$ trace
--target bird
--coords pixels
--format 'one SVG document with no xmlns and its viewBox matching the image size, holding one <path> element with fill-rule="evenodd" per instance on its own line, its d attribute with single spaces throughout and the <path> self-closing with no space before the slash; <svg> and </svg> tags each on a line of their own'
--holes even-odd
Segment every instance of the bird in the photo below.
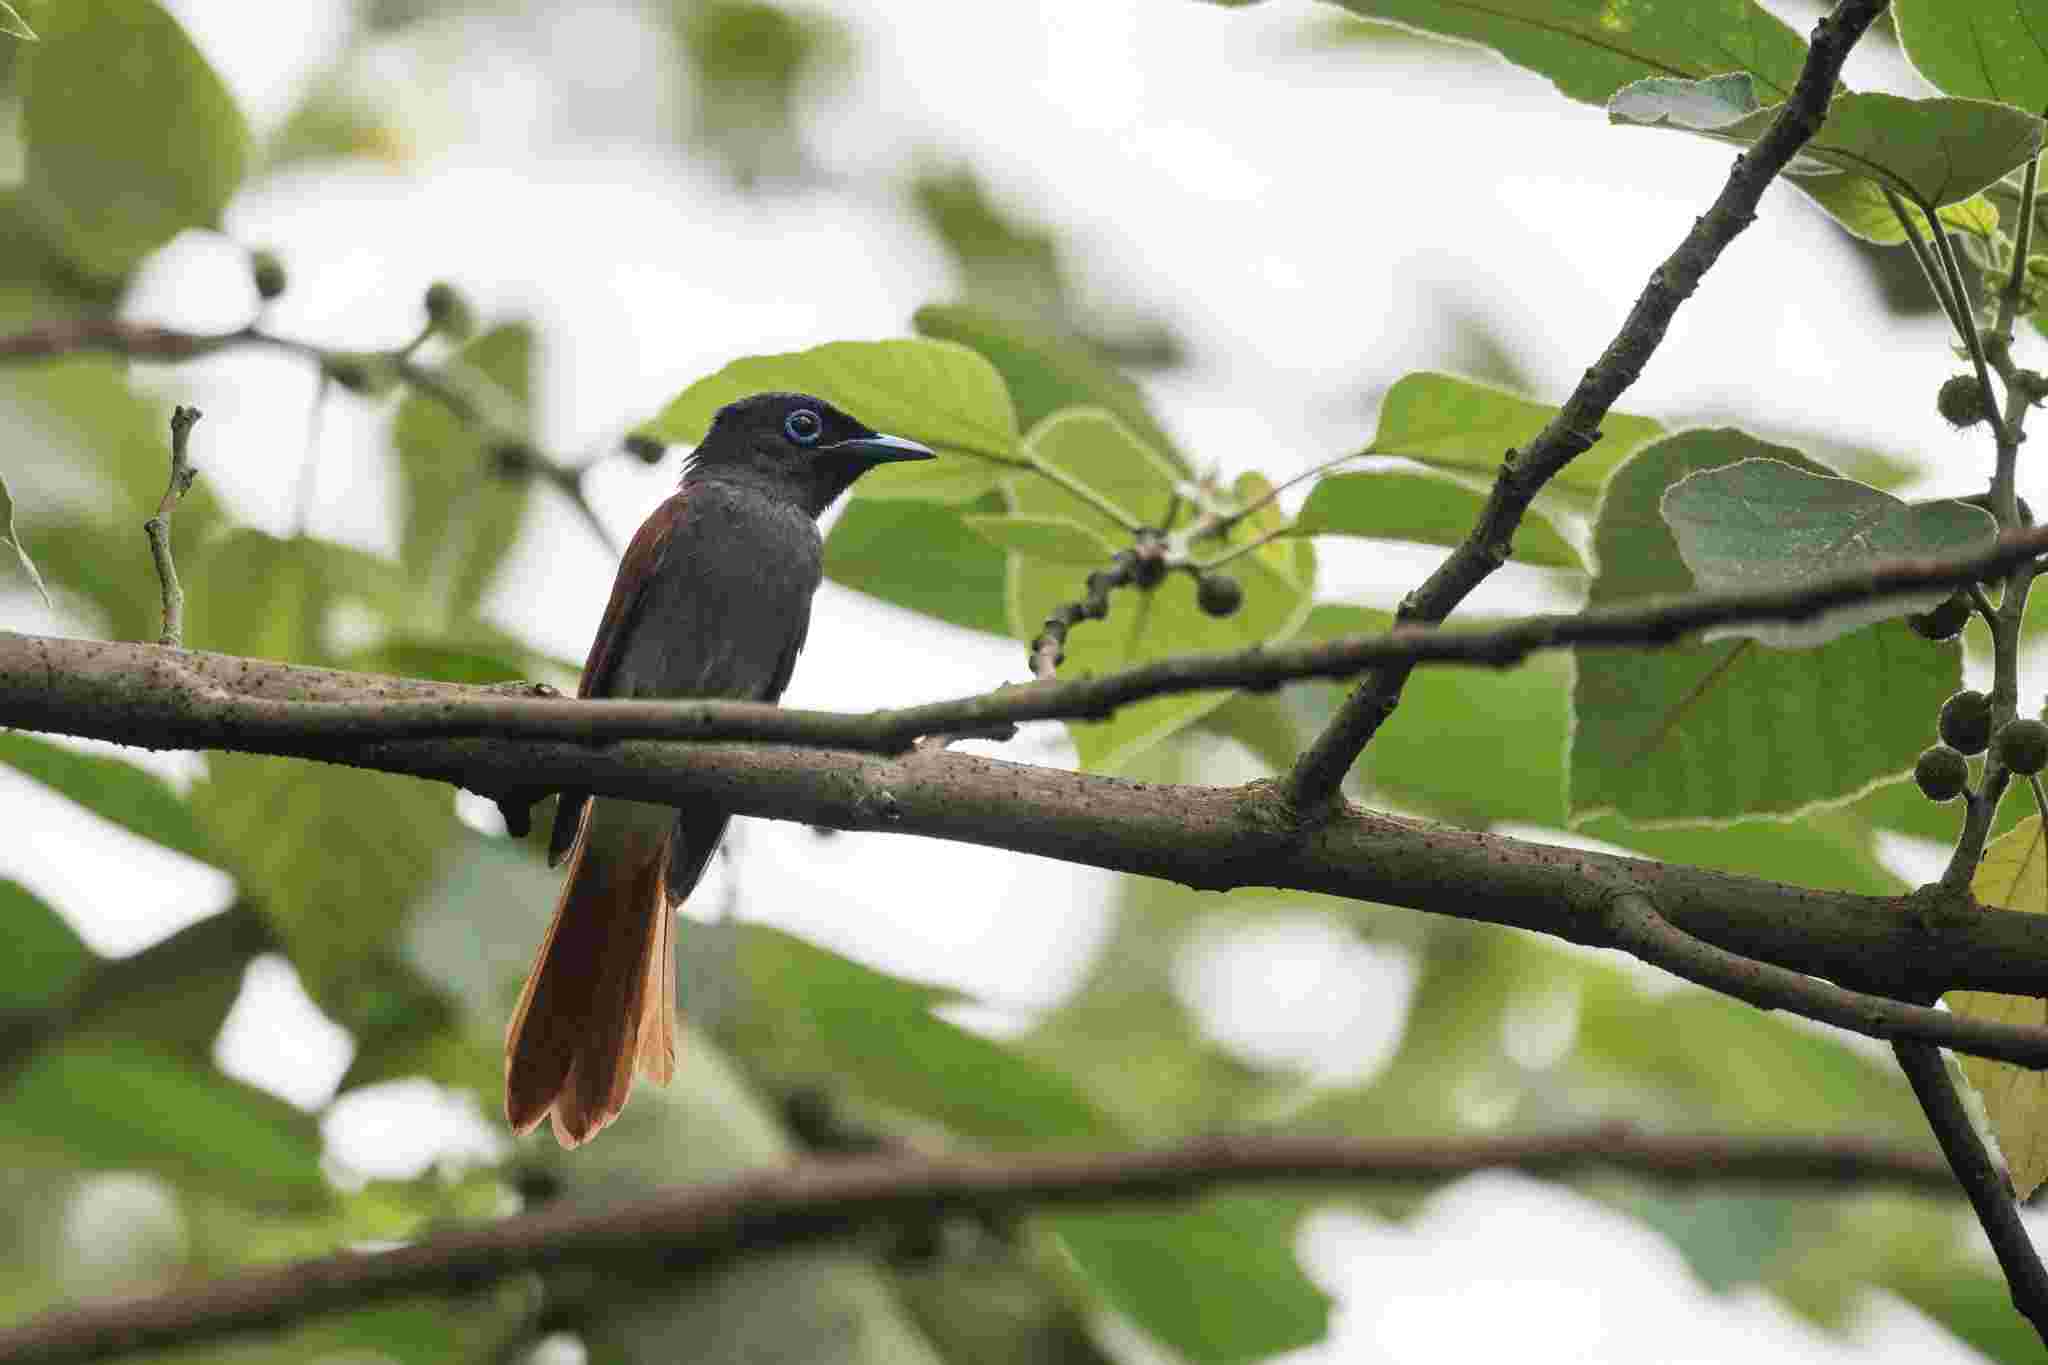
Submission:
<svg viewBox="0 0 2048 1365">
<path fill-rule="evenodd" d="M 645 520 L 625 552 L 581 677 L 578 697 L 692 697 L 774 701 L 784 692 L 806 638 L 814 594 L 823 577 L 823 545 L 816 519 L 866 471 L 888 462 L 933 459 L 933 451 L 913 441 L 877 432 L 826 400 L 800 393 L 766 391 L 724 405 L 685 462 L 678 489 Z M 621 1113 L 637 1073 L 664 1084 L 674 1072 L 675 1002 L 672 943 L 674 911 L 698 882 L 727 825 L 730 812 L 706 801 L 679 808 L 564 790 L 559 801 L 548 852 L 551 866 L 568 859 L 564 887 L 506 1031 L 506 1118 L 520 1136 L 547 1120 L 564 1149 L 587 1142 Z"/>
</svg>

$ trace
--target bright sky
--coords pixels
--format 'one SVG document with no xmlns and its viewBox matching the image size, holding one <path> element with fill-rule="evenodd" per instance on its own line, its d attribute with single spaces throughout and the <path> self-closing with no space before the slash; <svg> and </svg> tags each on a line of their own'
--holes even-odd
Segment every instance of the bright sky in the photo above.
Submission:
<svg viewBox="0 0 2048 1365">
<path fill-rule="evenodd" d="M 1112 286 L 1168 315 L 1190 341 L 1195 363 L 1152 387 L 1165 421 L 1200 463 L 1285 474 L 1358 444 L 1369 431 L 1369 398 L 1408 370 L 1450 362 L 1456 308 L 1492 319 L 1529 365 L 1538 396 L 1559 399 L 1609 338 L 1644 280 L 1721 183 L 1729 152 L 1670 134 L 1625 129 L 1488 60 L 1419 64 L 1303 48 L 1304 2 L 1234 10 L 1179 0 L 979 5 L 843 0 L 864 59 L 813 149 L 850 189 L 745 199 L 659 151 L 679 107 L 654 39 L 630 5 L 563 3 L 533 23 L 457 20 L 421 55 L 373 60 L 420 135 L 416 165 L 306 169 L 246 190 L 228 216 L 237 239 L 280 249 L 294 282 L 272 318 L 279 329 L 345 345 L 386 345 L 410 334 L 423 286 L 448 275 L 489 314 L 530 313 L 547 344 L 539 429 L 550 451 L 599 452 L 683 385 L 736 355 L 905 332 L 912 309 L 951 290 L 946 263 L 906 220 L 889 180 L 917 157 L 966 157 L 1014 210 L 1058 227 L 1083 285 Z M 1555 1186 L 1493 1174 L 1447 1188 L 1408 1226 L 1323 1216 L 1304 1235 L 1311 1271 L 1345 1299 L 1331 1343 L 1289 1360 L 1669 1359 L 1789 1361 L 1974 1359 L 1903 1305 L 1875 1300 L 1853 1343 L 1816 1334 L 1765 1295 L 1710 1296 L 1657 1235 Z M 1667 418 L 1743 416 L 1760 427 L 1826 429 L 1977 480 L 1983 442 L 1953 434 L 1932 409 L 1947 342 L 1932 324 L 1902 329 L 1842 255 L 1835 229 L 1781 187 L 1681 316 L 1625 407 Z M 745 822 L 746 911 L 910 975 L 963 985 L 1009 1017 L 1053 1002 L 1075 979 L 1106 925 L 1107 875 L 960 846 L 867 835 L 817 841 L 799 826 Z M 1324 1075 L 1369 1072 L 1398 1044 L 1411 970 L 1305 919 L 1276 921 L 1226 952 L 1204 939 L 1183 971 L 1184 986 L 1228 1046 Z M 128 844 L 110 849 L 106 828 L 0 777 L 0 799 L 34 811 L 37 838 L 0 851 L 0 869 L 44 893 L 103 951 L 133 951 L 227 901 L 224 877 Z M 970 693 L 1022 675 L 1020 646 L 934 625 L 827 585 L 789 701 L 854 708 Z M 288 530 L 312 381 L 273 357 L 240 354 L 160 374 L 162 391 L 205 409 L 205 477 L 242 517 Z M 341 4 L 169 0 L 262 128 L 275 124 L 344 30 Z M 497 615 L 561 658 L 582 657 L 613 574 L 610 556 L 561 506 L 550 506 L 493 593 Z M 258 963 L 221 1043 L 223 1063 L 310 1106 L 330 1099 L 348 1049 L 280 962 Z M 327 1122 L 340 1163 L 396 1171 L 496 1141 L 471 1105 L 422 1084 L 351 1098 Z M 341 401 L 324 420 L 313 531 L 378 550 L 393 547 L 391 480 L 375 458 L 378 417 Z M 130 306 L 134 316 L 199 327 L 238 324 L 248 295 L 238 252 L 194 235 L 162 253 Z M 1323 597 L 1388 603 L 1427 570 L 1430 557 L 1375 551 L 1326 554 Z M 672 484 L 676 470 L 611 462 L 591 492 L 621 541 Z M 1554 605 L 1509 572 L 1474 604 L 1506 611 Z M 1905 78 L 1860 52 L 1851 81 L 1892 89 Z M 53 629 L 38 607 L 13 599 L 0 626 Z M 1009 752 L 1065 762 L 1056 738 L 1039 734 Z"/>
</svg>

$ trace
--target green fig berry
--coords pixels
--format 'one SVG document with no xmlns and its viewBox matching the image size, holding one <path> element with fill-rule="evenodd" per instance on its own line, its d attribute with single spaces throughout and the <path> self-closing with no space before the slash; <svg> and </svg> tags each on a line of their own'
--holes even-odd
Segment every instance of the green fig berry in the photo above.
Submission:
<svg viewBox="0 0 2048 1365">
<path fill-rule="evenodd" d="M 1966 788 L 1969 774 L 1968 762 L 1964 755 L 1944 744 L 1925 749 L 1916 762 L 1914 773 L 1916 784 L 1928 799 L 1938 802 L 1947 802 L 1963 794 Z"/>
<path fill-rule="evenodd" d="M 625 451 L 644 464 L 650 465 L 657 464 L 665 456 L 666 444 L 657 439 L 638 432 L 626 435 L 622 443 Z"/>
<path fill-rule="evenodd" d="M 267 302 L 280 296 L 287 289 L 288 279 L 284 266 L 276 254 L 267 250 L 251 251 L 249 261 L 252 281 L 260 298 Z"/>
<path fill-rule="evenodd" d="M 1235 578 L 1222 573 L 1207 573 L 1199 578 L 1197 601 L 1201 610 L 1210 616 L 1221 618 L 1233 615 L 1240 609 L 1243 601 L 1243 589 Z"/>
<path fill-rule="evenodd" d="M 1939 715 L 1938 734 L 1944 743 L 1966 756 L 1984 752 L 1991 738 L 1991 713 L 1990 700 L 1984 693 L 1972 690 L 1962 690 L 1954 694 L 1944 702 Z"/>
<path fill-rule="evenodd" d="M 1972 609 L 1972 601 L 1967 593 L 1959 590 L 1928 612 L 1907 614 L 1906 623 L 1918 636 L 1933 642 L 1947 641 L 1959 634 L 1968 622 Z"/>
<path fill-rule="evenodd" d="M 2034 776 L 2048 765 L 2048 725 L 2032 717 L 2020 717 L 2000 728 L 1993 742 L 1993 755 L 2011 771 L 2022 776 Z"/>
<path fill-rule="evenodd" d="M 1951 377 L 1940 386 L 1937 398 L 1937 409 L 1941 416 L 1958 429 L 1967 428 L 1985 420 L 1989 412 L 1989 405 L 1983 387 L 1974 374 L 1959 374 Z"/>
<path fill-rule="evenodd" d="M 435 281 L 426 291 L 423 302 L 427 316 L 435 331 L 455 341 L 466 340 L 475 330 L 474 316 L 464 296 L 446 281 Z"/>
</svg>

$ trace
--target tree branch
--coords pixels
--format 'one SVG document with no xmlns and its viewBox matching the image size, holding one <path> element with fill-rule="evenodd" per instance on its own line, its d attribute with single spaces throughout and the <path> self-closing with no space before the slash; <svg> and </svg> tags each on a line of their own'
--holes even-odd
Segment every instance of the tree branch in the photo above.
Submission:
<svg viewBox="0 0 2048 1365">
<path fill-rule="evenodd" d="M 164 686 L 178 681 L 187 712 L 177 730 L 194 747 L 227 733 L 243 740 L 358 742 L 413 738 L 489 736 L 597 743 L 625 739 L 752 740 L 897 754 L 927 735 L 1000 733 L 1003 727 L 1026 721 L 1101 719 L 1123 705 L 1165 694 L 1351 676 L 1373 665 L 1455 664 L 1506 668 L 1544 649 L 1661 645 L 1713 626 L 1808 620 L 1842 605 L 1956 586 L 2008 570 L 2048 551 L 2048 525 L 2012 532 L 1978 553 L 1949 559 L 1895 559 L 1796 586 L 1697 595 L 1619 609 L 1532 617 L 1484 629 L 1415 630 L 1218 654 L 1177 656 L 1094 678 L 1015 685 L 977 696 L 862 714 L 808 711 L 762 703 L 706 700 L 566 699 L 516 684 L 454 692 L 405 686 L 390 678 L 304 693 L 245 687 L 248 661 L 194 651 L 122 654 L 123 647 L 0 632 L 0 724 L 34 727 L 35 707 L 52 686 L 51 671 L 146 669 Z M 208 717 L 218 711 L 228 730 L 210 729 Z"/>
<path fill-rule="evenodd" d="M 2039 1069 L 2048 1068 L 2048 1053 L 2042 1048 L 2044 1030 L 1995 1022 L 1845 989 L 1813 977 L 1727 952 L 1672 927 L 1641 892 L 1618 893 L 1609 906 L 1609 926 L 1619 947 L 1678 976 L 1766 1010 L 1784 1010 L 1876 1038 L 1940 1045 L 2009 1061 Z"/>
<path fill-rule="evenodd" d="M 1373 1140 L 1277 1136 L 1210 1138 L 1150 1151 L 955 1160 L 888 1158 L 812 1162 L 673 1191 L 605 1211 L 545 1210 L 450 1232 L 390 1251 L 339 1255 L 240 1274 L 156 1296 L 57 1311 L 0 1333 L 0 1360 L 58 1362 L 181 1345 L 257 1328 L 276 1327 L 398 1295 L 468 1289 L 524 1271 L 568 1264 L 628 1264 L 637 1270 L 705 1267 L 769 1249 L 843 1237 L 861 1226 L 984 1210 L 1182 1200 L 1226 1184 L 1436 1183 L 1483 1168 L 1513 1167 L 1553 1178 L 1604 1168 L 1674 1183 L 1850 1188 L 1882 1183 L 1929 1194 L 1954 1194 L 1946 1168 L 1928 1152 L 1850 1138 L 1766 1139 L 1646 1135 L 1613 1125 L 1570 1134 L 1467 1140 Z"/>
<path fill-rule="evenodd" d="M 1508 452 L 1487 502 L 1472 532 L 1399 608 L 1398 622 L 1435 625 L 1507 559 L 1513 534 L 1534 497 L 1551 478 L 1599 439 L 1599 424 L 1657 350 L 1677 310 L 1730 243 L 1751 224 L 1764 190 L 1822 125 L 1843 63 L 1866 29 L 1886 7 L 1889 0 L 1843 0 L 1816 25 L 1803 69 L 1784 107 L 1755 145 L 1737 158 L 1720 195 L 1653 275 L 1612 341 L 1544 430 L 1522 450 Z M 1323 733 L 1300 757 L 1286 784 L 1294 807 L 1312 812 L 1331 800 L 1360 753 L 1397 705 L 1410 665 L 1394 663 L 1375 668 L 1358 686 Z"/>
<path fill-rule="evenodd" d="M 2004 1176 L 1996 1168 L 1969 1119 L 1939 1051 L 1922 1043 L 1895 1042 L 1894 1054 L 1907 1077 L 1954 1174 L 1967 1196 L 2000 1264 L 2015 1308 L 2031 1323 L 2044 1342 L 2048 1344 L 2048 1275 L 2021 1221 L 2012 1192 Z"/>
<path fill-rule="evenodd" d="M 365 675 L 132 644 L 56 640 L 0 633 L 0 724 L 155 748 L 203 748 L 310 758 L 451 783 L 517 804 L 563 788 L 675 806 L 708 799 L 733 812 L 836 828 L 893 831 L 979 844 L 1212 889 L 1257 886 L 1313 891 L 1523 928 L 1598 947 L 1620 947 L 1607 918 L 1614 893 L 1641 890 L 1672 925 L 1731 952 L 1875 993 L 1919 1000 L 1955 988 L 2034 996 L 2048 995 L 2048 917 L 1975 907 L 1966 895 L 1857 896 L 1600 853 L 1569 850 L 1347 808 L 1304 830 L 1274 782 L 1227 788 L 1141 783 L 932 750 L 887 757 L 782 745 L 629 741 L 597 746 L 582 742 L 485 738 L 377 739 L 373 726 L 337 736 L 327 725 L 296 727 L 283 703 L 495 703 L 499 689 Z"/>
</svg>

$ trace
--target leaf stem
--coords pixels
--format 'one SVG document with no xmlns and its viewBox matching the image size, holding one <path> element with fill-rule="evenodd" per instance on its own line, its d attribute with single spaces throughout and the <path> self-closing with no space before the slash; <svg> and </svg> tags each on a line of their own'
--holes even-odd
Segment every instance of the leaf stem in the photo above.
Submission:
<svg viewBox="0 0 2048 1365">
<path fill-rule="evenodd" d="M 1918 226 L 1918 222 L 1896 191 L 1881 184 L 1882 192 L 1901 227 L 1906 241 L 1922 271 L 1930 290 L 1960 338 L 1969 331 L 1964 311 L 1951 293 L 1944 273 Z"/>
</svg>

